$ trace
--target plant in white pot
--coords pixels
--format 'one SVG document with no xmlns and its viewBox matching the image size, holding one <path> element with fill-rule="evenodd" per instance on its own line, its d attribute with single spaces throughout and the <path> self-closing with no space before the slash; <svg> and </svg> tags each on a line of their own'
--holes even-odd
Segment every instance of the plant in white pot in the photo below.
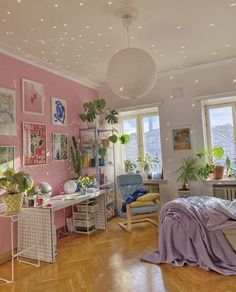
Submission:
<svg viewBox="0 0 236 292">
<path fill-rule="evenodd" d="M 184 158 L 182 161 L 182 166 L 178 168 L 178 169 L 174 172 L 178 174 L 177 181 L 178 182 L 179 180 L 182 184 L 182 188 L 178 190 L 180 198 L 181 197 L 187 197 L 189 194 L 190 189 L 186 186 L 188 185 L 190 181 L 195 181 L 199 179 L 200 179 L 199 172 L 199 167 L 198 160 L 191 157 L 187 157 L 189 158 Z"/>
<path fill-rule="evenodd" d="M 6 191 L 1 197 L 6 208 L 6 212 L 4 212 L 8 215 L 12 215 L 20 213 L 22 209 L 23 197 L 26 192 L 31 189 L 32 189 L 34 182 L 30 174 L 28 174 L 22 171 L 16 173 L 13 169 L 9 168 L 4 172 L 3 171 L 3 175 L 0 179 L 0 188 Z"/>
</svg>

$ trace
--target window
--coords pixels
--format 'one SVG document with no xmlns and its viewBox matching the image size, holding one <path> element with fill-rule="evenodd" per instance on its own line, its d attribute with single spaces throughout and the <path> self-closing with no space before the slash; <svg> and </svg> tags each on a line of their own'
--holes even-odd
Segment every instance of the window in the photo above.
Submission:
<svg viewBox="0 0 236 292">
<path fill-rule="evenodd" d="M 231 161 L 235 161 L 236 156 L 235 139 L 235 127 L 236 123 L 235 110 L 235 103 L 223 103 L 225 104 L 210 105 L 206 106 L 207 136 L 209 148 L 216 146 L 222 146 L 225 152 L 224 161 L 228 155 Z"/>
<path fill-rule="evenodd" d="M 122 121 L 123 125 L 123 132 L 131 135 L 131 142 L 124 146 L 124 159 L 128 159 L 137 164 L 137 160 L 140 153 L 145 153 L 149 154 L 153 158 L 158 156 L 159 163 L 153 167 L 150 171 L 159 175 L 159 177 L 162 172 L 162 157 L 161 153 L 160 130 L 159 115 L 156 113 L 148 113 L 144 114 L 141 114 L 124 117 Z"/>
</svg>

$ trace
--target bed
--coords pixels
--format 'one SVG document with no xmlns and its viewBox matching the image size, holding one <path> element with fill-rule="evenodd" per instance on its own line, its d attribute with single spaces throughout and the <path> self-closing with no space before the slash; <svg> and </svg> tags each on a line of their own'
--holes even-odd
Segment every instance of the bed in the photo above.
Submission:
<svg viewBox="0 0 236 292">
<path fill-rule="evenodd" d="M 198 266 L 206 270 L 211 270 L 224 275 L 236 275 L 236 200 L 230 201 L 217 198 L 202 196 L 204 197 L 197 197 L 179 198 L 165 204 L 161 210 L 160 219 L 159 251 L 156 251 L 151 254 L 142 256 L 140 260 L 156 264 L 167 263 L 178 266 L 182 266 L 185 264 L 193 266 Z"/>
</svg>

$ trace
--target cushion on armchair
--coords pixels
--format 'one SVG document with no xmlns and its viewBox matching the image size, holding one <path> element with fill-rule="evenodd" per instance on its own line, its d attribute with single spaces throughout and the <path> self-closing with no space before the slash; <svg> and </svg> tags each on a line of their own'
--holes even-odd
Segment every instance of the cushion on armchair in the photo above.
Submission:
<svg viewBox="0 0 236 292">
<path fill-rule="evenodd" d="M 148 193 L 143 195 L 139 197 L 138 197 L 136 201 L 141 202 L 152 201 L 158 199 L 160 199 L 160 194 L 158 193 Z"/>
</svg>

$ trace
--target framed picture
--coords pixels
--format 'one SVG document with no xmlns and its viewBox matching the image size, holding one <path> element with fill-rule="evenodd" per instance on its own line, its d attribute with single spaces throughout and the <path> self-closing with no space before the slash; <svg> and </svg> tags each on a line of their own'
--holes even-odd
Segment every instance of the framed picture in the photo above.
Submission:
<svg viewBox="0 0 236 292">
<path fill-rule="evenodd" d="M 26 113 L 38 115 L 44 115 L 44 92 L 43 85 L 39 83 L 30 80 L 24 79 L 22 79 L 22 92 L 23 108 L 23 112 Z"/>
<path fill-rule="evenodd" d="M 53 159 L 56 160 L 66 160 L 68 157 L 68 135 L 63 133 L 53 133 Z"/>
<path fill-rule="evenodd" d="M 172 129 L 172 130 L 173 147 L 175 151 L 178 150 L 190 150 L 192 149 L 191 138 L 191 129 L 188 127 L 181 127 L 183 128 Z"/>
<path fill-rule="evenodd" d="M 17 134 L 16 123 L 16 102 L 15 91 L 10 89 L 0 87 L 0 135 L 15 135 Z"/>
<path fill-rule="evenodd" d="M 13 168 L 14 170 L 14 146 L 0 146 L 0 174 L 6 170 L 8 168 Z"/>
<path fill-rule="evenodd" d="M 46 126 L 45 124 L 41 124 L 28 122 L 23 122 L 23 156 L 24 166 L 29 166 L 46 164 Z"/>
<path fill-rule="evenodd" d="M 66 126 L 67 124 L 67 111 L 66 100 L 64 100 L 54 97 L 53 96 L 51 100 L 52 116 L 52 123 L 56 125 L 61 125 Z"/>
</svg>

